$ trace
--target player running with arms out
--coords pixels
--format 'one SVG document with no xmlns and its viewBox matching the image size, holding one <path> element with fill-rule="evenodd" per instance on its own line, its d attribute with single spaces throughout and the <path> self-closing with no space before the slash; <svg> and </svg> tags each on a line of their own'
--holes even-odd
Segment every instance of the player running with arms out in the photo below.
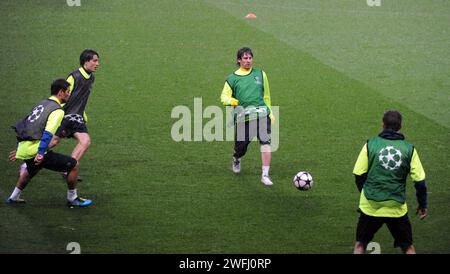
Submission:
<svg viewBox="0 0 450 274">
<path fill-rule="evenodd" d="M 360 152 L 353 171 L 357 188 L 361 192 L 359 204 L 360 217 L 357 226 L 354 254 L 360 254 L 364 253 L 368 244 L 382 225 L 386 224 L 394 239 L 394 247 L 400 247 L 404 254 L 416 254 L 413 242 L 411 224 L 407 214 L 407 207 L 405 194 L 406 190 L 406 182 L 408 173 L 414 182 L 418 204 L 416 213 L 422 220 L 428 215 L 427 208 L 427 188 L 425 182 L 425 173 L 417 151 L 413 145 L 406 141 L 404 136 L 400 131 L 402 124 L 402 115 L 397 111 L 392 110 L 384 113 L 383 120 L 383 131 L 377 136 L 367 141 Z"/>
<path fill-rule="evenodd" d="M 225 105 L 229 105 L 234 106 L 235 138 L 234 151 L 232 162 L 232 169 L 235 174 L 240 173 L 242 157 L 246 154 L 248 146 L 253 138 L 256 136 L 260 142 L 261 148 L 262 171 L 261 182 L 265 185 L 269 186 L 273 184 L 269 176 L 269 172 L 271 159 L 271 139 L 270 135 L 271 131 L 271 123 L 276 120 L 271 110 L 271 102 L 269 84 L 267 76 L 263 70 L 253 67 L 253 53 L 251 49 L 247 47 L 243 47 L 237 51 L 237 64 L 240 68 L 228 76 L 224 85 L 221 96 L 221 102 Z"/>
<path fill-rule="evenodd" d="M 20 198 L 22 192 L 34 176 L 43 168 L 68 173 L 67 180 L 68 189 L 67 198 L 67 202 L 70 207 L 85 207 L 91 205 L 92 201 L 78 196 L 76 186 L 77 182 L 78 164 L 77 160 L 69 156 L 63 155 L 49 150 L 49 145 L 64 116 L 64 112 L 62 106 L 68 99 L 70 95 L 69 84 L 65 79 L 56 79 L 51 86 L 51 97 L 43 101 L 35 107 L 25 118 L 20 121 L 13 127 L 16 132 L 18 144 L 16 150 L 10 154 L 10 161 L 18 159 L 22 160 L 26 163 L 26 167 L 19 174 L 19 178 L 13 191 L 6 202 L 10 204 L 24 203 L 26 201 Z"/>
</svg>

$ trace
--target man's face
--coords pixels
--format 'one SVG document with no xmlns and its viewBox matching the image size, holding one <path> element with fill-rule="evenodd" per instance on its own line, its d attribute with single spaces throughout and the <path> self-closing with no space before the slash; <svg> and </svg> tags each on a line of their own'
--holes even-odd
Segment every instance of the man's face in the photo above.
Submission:
<svg viewBox="0 0 450 274">
<path fill-rule="evenodd" d="M 97 69 L 99 65 L 99 57 L 96 55 L 94 55 L 92 59 L 86 62 L 85 61 L 84 68 L 92 72 L 95 72 Z"/>
<path fill-rule="evenodd" d="M 253 59 L 252 55 L 248 53 L 244 53 L 240 60 L 239 58 L 238 61 L 240 65 L 241 68 L 248 69 L 252 68 L 253 63 Z"/>
<path fill-rule="evenodd" d="M 61 103 L 66 103 L 68 100 L 70 96 L 70 90 L 69 88 L 65 90 L 63 90 L 59 93 L 61 93 L 60 99 Z"/>
</svg>

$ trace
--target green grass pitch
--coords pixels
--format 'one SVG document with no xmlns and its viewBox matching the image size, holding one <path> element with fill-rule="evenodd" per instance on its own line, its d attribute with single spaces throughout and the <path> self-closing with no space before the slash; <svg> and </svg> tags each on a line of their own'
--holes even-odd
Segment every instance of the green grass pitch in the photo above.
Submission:
<svg viewBox="0 0 450 274">
<path fill-rule="evenodd" d="M 1 0 L 0 5 L 0 118 L 0 253 L 68 253 L 66 247 L 69 242 L 79 242 L 82 253 L 290 253 L 352 253 L 358 216 L 355 211 L 359 197 L 352 173 L 353 165 L 364 141 L 380 132 L 382 113 L 388 109 L 398 109 L 404 116 L 403 132 L 418 150 L 427 175 L 429 198 L 429 217 L 423 222 L 414 216 L 416 205 L 414 187 L 409 179 L 407 197 L 415 244 L 418 253 L 450 253 L 450 148 L 450 84 L 449 33 L 450 5 L 448 1 L 430 0 L 426 1 L 382 0 L 380 7 L 369 7 L 364 0 L 333 1 L 205 0 L 168 1 L 80 0 L 80 6 L 69 7 L 65 0 Z M 25 115 L 35 103 L 48 96 L 51 81 L 77 68 L 79 54 L 85 47 L 99 50 L 101 63 L 87 109 L 92 144 L 81 163 L 79 193 L 94 200 L 94 206 L 84 209 L 68 209 L 65 205 L 66 186 L 59 175 L 45 170 L 34 179 L 22 195 L 28 202 L 25 206 L 11 207 L 4 203 L 16 183 L 18 163 L 7 162 L 7 153 L 14 147 L 15 137 L 10 126 Z M 231 171 L 232 142 L 173 142 L 170 133 L 174 121 L 170 113 L 175 106 L 185 105 L 192 109 L 194 98 L 202 98 L 203 106 L 220 105 L 220 95 L 226 76 L 235 69 L 235 52 L 241 46 L 250 46 L 255 54 L 255 65 L 264 69 L 269 76 L 273 105 L 279 106 L 280 146 L 273 156 L 271 171 L 274 187 L 266 187 L 259 182 L 260 164 L 258 145 L 253 143 L 243 161 L 243 173 L 236 177 Z M 307 170 L 314 176 L 315 184 L 311 191 L 298 192 L 290 180 L 299 170 Z M 397 253 L 387 228 L 383 227 L 374 239 L 381 246 L 381 253 Z M 56 151 L 69 153 L 75 144 L 74 140 L 64 140 Z M 257 19 L 245 19 L 249 11 L 257 14 Z"/>
</svg>

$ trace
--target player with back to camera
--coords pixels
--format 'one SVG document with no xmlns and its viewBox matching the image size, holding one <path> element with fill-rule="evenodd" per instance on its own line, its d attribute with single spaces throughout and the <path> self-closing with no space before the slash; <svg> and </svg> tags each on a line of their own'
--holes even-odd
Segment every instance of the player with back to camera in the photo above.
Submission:
<svg viewBox="0 0 450 274">
<path fill-rule="evenodd" d="M 400 247 L 403 253 L 410 254 L 416 253 L 413 243 L 411 223 L 408 217 L 405 193 L 406 189 L 406 179 L 409 174 L 414 183 L 418 205 L 416 213 L 422 221 L 428 214 L 427 209 L 427 189 L 425 181 L 425 173 L 417 151 L 413 145 L 406 141 L 404 135 L 398 131 L 402 128 L 402 115 L 397 111 L 391 110 L 384 113 L 383 120 L 383 131 L 377 136 L 367 141 L 360 153 L 354 167 L 355 182 L 360 193 L 359 209 L 360 215 L 357 227 L 354 254 L 361 254 L 365 252 L 368 244 L 382 225 L 386 224 L 394 240 L 394 247 Z"/>
</svg>

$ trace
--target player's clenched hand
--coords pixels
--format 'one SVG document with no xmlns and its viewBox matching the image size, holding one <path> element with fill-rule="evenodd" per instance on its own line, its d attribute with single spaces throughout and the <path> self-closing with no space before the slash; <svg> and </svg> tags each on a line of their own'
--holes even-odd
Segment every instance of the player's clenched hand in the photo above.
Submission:
<svg viewBox="0 0 450 274">
<path fill-rule="evenodd" d="M 37 165 L 41 164 L 44 158 L 44 156 L 40 154 L 38 154 L 35 156 L 34 163 L 35 161 L 35 165 Z"/>
<path fill-rule="evenodd" d="M 422 220 L 427 217 L 428 214 L 427 209 L 428 208 L 422 208 L 418 207 L 416 211 L 416 215 L 419 215 L 419 218 Z"/>
<path fill-rule="evenodd" d="M 13 150 L 9 152 L 9 161 L 16 161 L 16 150 Z"/>
<path fill-rule="evenodd" d="M 272 115 L 270 116 L 271 124 L 275 124 L 276 120 L 274 115 Z"/>
</svg>

